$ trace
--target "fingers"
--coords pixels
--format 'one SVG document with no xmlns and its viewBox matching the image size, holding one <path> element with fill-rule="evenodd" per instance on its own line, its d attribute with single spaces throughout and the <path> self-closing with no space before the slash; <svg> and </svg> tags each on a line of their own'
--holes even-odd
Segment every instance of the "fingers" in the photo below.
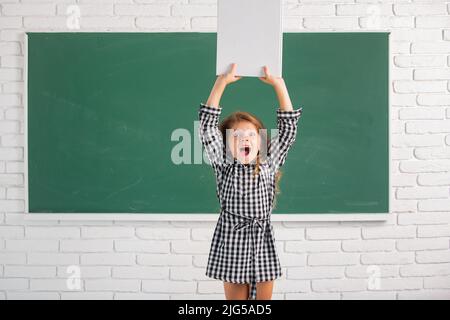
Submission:
<svg viewBox="0 0 450 320">
<path fill-rule="evenodd" d="M 270 75 L 269 70 L 267 66 L 264 66 L 264 71 L 267 78 L 271 76 Z"/>
<path fill-rule="evenodd" d="M 230 73 L 233 74 L 235 74 L 237 66 L 236 62 L 235 64 L 234 62 L 231 67 Z"/>
<path fill-rule="evenodd" d="M 258 77 L 261 81 L 265 83 L 269 83 L 269 79 L 266 77 Z"/>
</svg>

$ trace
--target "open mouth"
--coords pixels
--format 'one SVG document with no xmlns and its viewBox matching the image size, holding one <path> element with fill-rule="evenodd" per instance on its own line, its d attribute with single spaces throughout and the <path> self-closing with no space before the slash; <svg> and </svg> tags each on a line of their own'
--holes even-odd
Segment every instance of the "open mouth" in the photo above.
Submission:
<svg viewBox="0 0 450 320">
<path fill-rule="evenodd" d="M 241 148 L 239 149 L 242 155 L 247 156 L 250 154 L 251 148 L 250 146 L 241 146 L 243 147 L 239 147 Z"/>
</svg>

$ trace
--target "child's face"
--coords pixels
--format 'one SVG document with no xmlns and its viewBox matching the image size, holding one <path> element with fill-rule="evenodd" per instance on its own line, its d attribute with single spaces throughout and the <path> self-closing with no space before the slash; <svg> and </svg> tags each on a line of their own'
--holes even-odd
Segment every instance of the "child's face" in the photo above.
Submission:
<svg viewBox="0 0 450 320">
<path fill-rule="evenodd" d="M 250 122 L 246 121 L 240 121 L 234 125 L 231 129 L 229 136 L 229 144 L 230 150 L 234 158 L 238 159 L 241 163 L 246 164 L 256 160 L 257 155 L 259 150 L 260 143 L 260 139 L 257 128 Z"/>
</svg>

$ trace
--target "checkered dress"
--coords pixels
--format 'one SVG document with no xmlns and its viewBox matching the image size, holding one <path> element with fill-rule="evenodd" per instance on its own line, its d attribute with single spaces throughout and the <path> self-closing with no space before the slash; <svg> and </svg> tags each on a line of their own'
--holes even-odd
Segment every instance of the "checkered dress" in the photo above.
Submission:
<svg viewBox="0 0 450 320">
<path fill-rule="evenodd" d="M 206 270 L 206 276 L 216 279 L 234 283 L 250 283 L 249 299 L 256 299 L 256 282 L 274 280 L 282 275 L 281 267 L 276 249 L 273 227 L 270 220 L 275 194 L 275 173 L 284 163 L 289 150 L 296 138 L 297 124 L 304 108 L 300 108 L 290 111 L 276 110 L 278 135 L 271 138 L 266 157 L 262 161 L 258 175 L 252 176 L 256 163 L 243 164 L 227 151 L 222 135 L 218 127 L 219 119 L 222 109 L 201 103 L 198 111 L 200 123 L 198 133 L 216 177 L 216 193 L 221 206 L 221 211 L 213 235 Z"/>
</svg>

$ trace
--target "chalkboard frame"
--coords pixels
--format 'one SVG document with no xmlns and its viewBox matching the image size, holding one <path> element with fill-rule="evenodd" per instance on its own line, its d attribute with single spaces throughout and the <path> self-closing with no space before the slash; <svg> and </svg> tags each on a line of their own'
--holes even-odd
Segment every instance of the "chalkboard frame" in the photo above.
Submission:
<svg viewBox="0 0 450 320">
<path fill-rule="evenodd" d="M 24 182 L 25 220 L 44 220 L 53 221 L 57 220 L 70 221 L 184 221 L 216 221 L 218 217 L 218 213 L 206 214 L 198 214 L 192 213 L 184 214 L 176 213 L 172 214 L 162 213 L 109 213 L 105 214 L 93 213 L 35 213 L 29 212 L 28 157 L 28 33 L 40 32 L 41 33 L 73 33 L 73 31 L 55 30 L 27 30 L 24 34 L 24 88 L 23 93 L 24 115 L 23 132 L 24 130 Z M 366 30 L 341 30 L 319 31 L 303 31 L 300 33 L 330 33 L 334 32 L 343 33 L 387 33 L 388 39 L 388 122 L 388 153 L 389 183 L 388 187 L 389 199 L 389 212 L 371 213 L 343 213 L 321 214 L 307 214 L 303 213 L 293 214 L 276 214 L 272 215 L 272 221 L 283 221 L 316 222 L 327 221 L 333 222 L 342 221 L 376 221 L 385 222 L 392 218 L 392 203 L 393 195 L 391 178 L 392 180 L 391 124 L 392 70 L 391 33 L 390 29 L 380 29 L 372 30 L 368 29 Z M 83 30 L 75 33 L 87 33 L 104 32 L 98 30 Z M 123 30 L 114 30 L 114 32 L 127 33 L 136 33 L 135 31 Z"/>
</svg>

